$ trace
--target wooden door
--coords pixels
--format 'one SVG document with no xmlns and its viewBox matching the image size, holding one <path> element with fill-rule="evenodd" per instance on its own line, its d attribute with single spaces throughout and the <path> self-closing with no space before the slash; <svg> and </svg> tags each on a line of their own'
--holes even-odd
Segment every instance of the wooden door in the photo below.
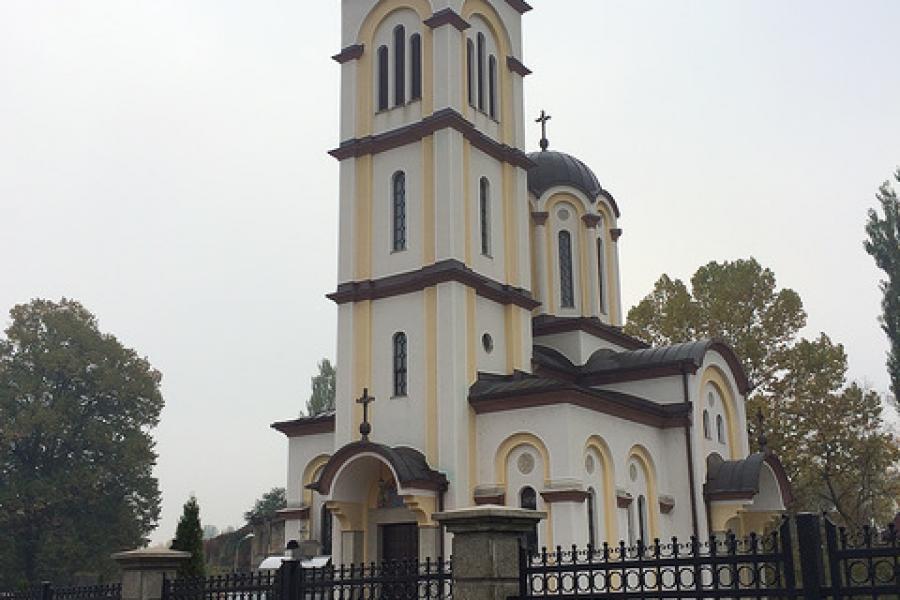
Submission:
<svg viewBox="0 0 900 600">
<path fill-rule="evenodd" d="M 415 523 L 381 525 L 381 560 L 388 561 L 418 559 L 418 529 Z"/>
</svg>

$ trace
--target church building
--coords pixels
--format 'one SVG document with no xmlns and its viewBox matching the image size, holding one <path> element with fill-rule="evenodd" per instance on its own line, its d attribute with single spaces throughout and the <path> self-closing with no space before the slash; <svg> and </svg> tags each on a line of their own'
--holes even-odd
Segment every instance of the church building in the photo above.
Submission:
<svg viewBox="0 0 900 600">
<path fill-rule="evenodd" d="M 522 18 L 531 7 L 522 0 L 342 0 L 341 51 L 333 57 L 341 70 L 340 145 L 329 153 L 340 162 L 338 282 L 329 297 L 338 307 L 336 411 L 272 424 L 289 439 L 285 539 L 316 541 L 338 563 L 449 555 L 450 539 L 431 518 L 436 511 L 491 504 L 537 509 L 548 513 L 528 543 L 545 547 L 612 543 L 759 531 L 791 502 L 790 487 L 778 458 L 768 450 L 750 455 L 744 401 L 751 385 L 734 350 L 715 339 L 655 348 L 623 333 L 619 262 L 620 220 L 627 207 L 603 187 L 592 169 L 574 156 L 550 149 L 545 132 L 539 151 L 526 151 L 523 83 L 529 72 L 522 57 Z"/>
</svg>

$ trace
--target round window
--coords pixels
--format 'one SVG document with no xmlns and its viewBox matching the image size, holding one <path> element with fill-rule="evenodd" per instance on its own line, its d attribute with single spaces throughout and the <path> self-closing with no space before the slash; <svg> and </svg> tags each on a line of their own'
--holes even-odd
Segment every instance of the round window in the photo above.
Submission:
<svg viewBox="0 0 900 600">
<path fill-rule="evenodd" d="M 484 333 L 482 337 L 482 342 L 485 352 L 491 353 L 494 347 L 492 336 L 488 333 Z"/>
<path fill-rule="evenodd" d="M 558 218 L 562 221 L 565 221 L 569 219 L 570 215 L 570 211 L 564 208 L 560 208 L 557 213 Z"/>
<path fill-rule="evenodd" d="M 532 472 L 534 468 L 535 464 L 534 458 L 531 454 L 526 452 L 520 455 L 517 461 L 517 467 L 521 474 L 526 475 Z"/>
</svg>

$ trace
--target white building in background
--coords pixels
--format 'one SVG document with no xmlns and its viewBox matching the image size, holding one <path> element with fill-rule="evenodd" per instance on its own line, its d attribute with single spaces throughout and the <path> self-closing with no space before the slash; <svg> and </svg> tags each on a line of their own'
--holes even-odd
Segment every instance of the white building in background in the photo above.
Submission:
<svg viewBox="0 0 900 600">
<path fill-rule="evenodd" d="M 781 465 L 772 453 L 749 454 L 744 401 L 749 385 L 739 359 L 725 343 L 707 340 L 654 349 L 623 333 L 618 250 L 620 209 L 589 167 L 571 155 L 546 149 L 526 154 L 524 142 L 522 16 L 530 7 L 521 0 L 343 0 L 341 68 L 341 145 L 330 153 L 340 161 L 340 238 L 337 290 L 328 296 L 338 305 L 337 399 L 335 413 L 273 424 L 289 438 L 288 507 L 284 512 L 287 539 L 317 540 L 342 563 L 446 554 L 450 543 L 432 519 L 432 512 L 489 503 L 537 508 L 549 514 L 536 533 L 538 545 L 581 545 L 758 530 L 790 502 L 790 490 Z M 365 424 L 360 396 L 372 395 Z"/>
</svg>

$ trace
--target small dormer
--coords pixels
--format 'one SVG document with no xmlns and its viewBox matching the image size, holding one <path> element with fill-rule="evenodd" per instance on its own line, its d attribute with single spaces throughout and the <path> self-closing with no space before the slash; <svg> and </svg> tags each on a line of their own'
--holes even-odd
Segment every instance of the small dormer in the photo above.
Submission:
<svg viewBox="0 0 900 600">
<path fill-rule="evenodd" d="M 583 317 L 596 318 L 608 325 L 621 326 L 622 320 L 619 280 L 617 241 L 621 232 L 617 224 L 619 212 L 615 199 L 601 185 L 593 171 L 580 160 L 566 153 L 544 150 L 527 156 L 536 165 L 528 170 L 528 185 L 532 216 L 532 254 L 535 298 L 542 303 L 538 313 L 560 317 Z"/>
</svg>

